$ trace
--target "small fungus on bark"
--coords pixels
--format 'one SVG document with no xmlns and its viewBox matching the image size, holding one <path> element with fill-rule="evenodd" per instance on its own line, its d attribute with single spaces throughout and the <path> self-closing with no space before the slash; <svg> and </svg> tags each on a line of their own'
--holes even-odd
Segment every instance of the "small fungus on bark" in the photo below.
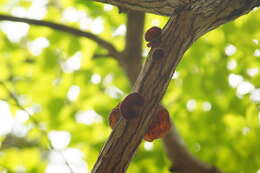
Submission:
<svg viewBox="0 0 260 173">
<path fill-rule="evenodd" d="M 146 31 L 145 36 L 145 40 L 148 42 L 150 42 L 159 38 L 160 38 L 162 31 L 162 29 L 158 27 L 154 26 L 155 27 L 152 27 Z"/>
<path fill-rule="evenodd" d="M 147 42 L 147 47 L 159 47 L 159 46 L 161 42 L 161 37 L 162 29 L 158 27 L 154 27 L 156 26 L 152 27 L 146 31 L 145 35 L 145 39 L 148 43 Z"/>
<path fill-rule="evenodd" d="M 145 134 L 144 139 L 145 140 L 150 142 L 154 140 L 162 137 L 168 132 L 171 127 L 170 119 L 169 117 L 169 113 L 166 108 L 161 105 L 159 105 L 156 110 L 153 116 L 152 122 L 151 123 Z"/>
<path fill-rule="evenodd" d="M 139 93 L 135 92 L 134 92 L 125 97 L 123 101 L 120 103 L 119 107 L 121 115 L 127 120 L 135 119 L 138 115 L 141 107 L 144 103 L 144 98 Z"/>
<path fill-rule="evenodd" d="M 169 116 L 169 112 L 161 105 L 159 105 L 156 109 L 154 115 L 153 114 L 153 119 L 146 132 L 144 136 L 144 140 L 151 142 L 152 141 L 155 139 L 161 138 L 162 137 L 168 132 L 171 127 L 170 119 Z M 115 126 L 115 125 L 121 116 L 120 109 L 122 103 L 121 103 L 118 105 L 113 109 L 112 110 L 109 116 L 109 124 L 113 129 Z"/>
</svg>

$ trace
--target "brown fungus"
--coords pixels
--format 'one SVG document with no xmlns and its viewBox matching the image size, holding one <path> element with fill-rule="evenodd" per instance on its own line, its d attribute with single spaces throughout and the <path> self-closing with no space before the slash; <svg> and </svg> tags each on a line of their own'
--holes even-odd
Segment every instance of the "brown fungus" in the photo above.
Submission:
<svg viewBox="0 0 260 173">
<path fill-rule="evenodd" d="M 162 31 L 162 29 L 158 27 L 154 26 L 155 27 L 152 27 L 146 31 L 145 36 L 145 40 L 149 42 L 150 42 L 159 38 L 160 38 Z"/>
<path fill-rule="evenodd" d="M 166 108 L 165 108 L 161 105 L 159 105 L 156 109 L 151 123 L 148 128 L 144 136 L 144 140 L 151 142 L 152 141 L 155 139 L 161 138 L 162 137 L 168 132 L 171 127 L 170 119 L 169 117 L 169 113 Z M 120 118 L 122 114 L 120 109 L 122 102 L 119 104 L 113 109 L 112 110 L 109 116 L 109 124 L 113 129 Z M 128 95 L 125 99 L 134 100 L 134 99 L 130 97 L 136 97 L 131 94 L 130 94 L 128 98 Z M 131 118 L 135 118 L 131 116 L 134 114 L 129 114 Z M 142 103 L 144 102 L 143 100 Z"/>
<path fill-rule="evenodd" d="M 155 27 L 152 27 L 146 31 L 145 36 L 145 40 L 148 41 L 147 46 L 147 47 L 151 47 L 156 48 L 154 47 L 159 47 L 161 43 L 161 37 L 162 29 L 158 27 L 154 26 Z"/>
<path fill-rule="evenodd" d="M 121 115 L 120 114 L 119 105 L 118 105 L 114 108 L 113 108 L 109 116 L 109 124 L 112 129 L 113 129 L 116 123 L 119 119 Z"/>
<path fill-rule="evenodd" d="M 159 105 L 156 110 L 153 116 L 153 118 L 151 124 L 150 124 L 148 129 L 145 134 L 144 139 L 145 140 L 150 142 L 154 140 L 155 139 L 163 137 L 169 130 L 171 127 L 170 119 L 169 117 L 169 113 L 166 108 L 165 108 L 161 105 Z"/>
<path fill-rule="evenodd" d="M 127 120 L 135 119 L 138 115 L 141 107 L 144 103 L 144 98 L 139 93 L 135 92 L 134 92 L 125 97 L 125 99 L 121 102 L 119 107 L 121 115 Z"/>
</svg>

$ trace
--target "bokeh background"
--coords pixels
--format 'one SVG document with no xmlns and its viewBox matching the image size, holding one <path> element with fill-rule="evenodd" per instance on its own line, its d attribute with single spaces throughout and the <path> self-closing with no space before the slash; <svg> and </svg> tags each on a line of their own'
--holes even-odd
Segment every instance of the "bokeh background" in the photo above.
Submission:
<svg viewBox="0 0 260 173">
<path fill-rule="evenodd" d="M 0 21 L 0 152 L 0 172 L 31 173 L 39 172 L 52 173 L 60 172 L 65 173 L 70 172 L 69 165 L 75 173 L 89 173 L 97 158 L 99 151 L 111 132 L 107 119 L 110 111 L 119 101 L 131 91 L 130 83 L 117 61 L 109 57 L 92 57 L 96 54 L 101 53 L 105 50 L 91 40 L 48 28 L 8 21 Z M 217 166 L 227 173 L 260 173 L 260 24 L 260 9 L 255 9 L 250 13 L 207 34 L 194 43 L 186 53 L 173 77 L 163 101 L 190 151 L 197 157 L 206 162 Z M 112 6 L 85 0 L 0 0 L 0 13 L 14 16 L 51 21 L 68 25 L 97 35 L 102 38 L 111 42 L 119 50 L 124 49 L 124 38 L 126 30 L 126 15 L 118 12 L 118 8 Z M 151 173 L 156 172 L 167 173 L 170 166 L 160 140 L 152 142 L 142 142 L 127 172 Z M 168 18 L 150 14 L 146 15 L 145 29 L 155 25 L 163 27 Z M 143 50 L 144 60 L 149 50 L 145 46 L 145 41 Z M 53 148 L 48 148 L 48 141 L 52 144 Z"/>
</svg>

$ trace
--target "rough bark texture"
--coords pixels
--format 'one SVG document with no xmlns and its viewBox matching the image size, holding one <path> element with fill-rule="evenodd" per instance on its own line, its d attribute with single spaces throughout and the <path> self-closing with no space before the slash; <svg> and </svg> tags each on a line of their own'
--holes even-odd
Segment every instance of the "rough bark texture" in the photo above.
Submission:
<svg viewBox="0 0 260 173">
<path fill-rule="evenodd" d="M 175 11 L 186 6 L 189 2 L 189 0 L 130 0 L 132 1 L 126 0 L 93 0 L 99 2 L 112 4 L 118 6 L 122 8 L 130 9 L 135 11 L 139 11 L 153 13 L 161 15 L 170 16 L 175 13 Z"/>
<path fill-rule="evenodd" d="M 97 161 L 93 169 L 92 173 L 115 173 L 121 173 L 125 172 L 130 161 L 142 139 L 143 136 L 151 120 L 155 105 L 159 103 L 165 92 L 172 75 L 177 65 L 184 53 L 197 38 L 220 25 L 236 18 L 248 12 L 260 4 L 259 0 L 245 1 L 247 0 L 235 0 L 231 1 L 225 0 L 220 0 L 216 1 L 210 0 L 200 0 L 196 1 L 190 1 L 188 8 L 180 8 L 174 11 L 175 16 L 172 16 L 163 31 L 161 48 L 165 51 L 165 57 L 158 59 L 152 59 L 153 48 L 149 53 L 148 58 L 134 86 L 134 90 L 144 96 L 146 105 L 142 108 L 140 115 L 136 120 L 128 121 L 122 118 L 121 118 L 112 132 L 107 142 L 103 148 Z M 192 168 L 188 169 L 185 169 L 175 164 L 175 171 L 186 173 L 191 172 Z M 207 167 L 207 171 L 196 171 L 199 172 L 215 172 L 218 170 L 203 165 L 200 167 Z M 165 144 L 172 143 L 171 141 L 164 140 Z M 128 5 L 121 4 L 124 7 L 129 7 L 129 2 Z M 193 158 L 188 162 L 193 163 Z M 137 7 L 134 3 L 133 8 Z M 145 11 L 150 11 L 145 9 Z M 185 157 L 181 155 L 180 157 Z"/>
<path fill-rule="evenodd" d="M 219 9 L 223 9 L 218 7 L 223 5 L 230 5 L 225 8 L 235 9 L 235 8 L 231 6 L 237 4 L 238 6 L 236 7 L 250 6 L 252 5 L 256 7 L 260 5 L 260 4 L 259 0 L 204 0 L 130 0 L 132 1 L 126 0 L 91 0 L 110 4 L 115 5 L 122 8 L 130 9 L 135 11 L 139 11 L 157 14 L 167 16 L 172 16 L 176 14 L 180 11 L 184 9 L 189 10 L 193 10 L 194 12 L 198 9 L 198 13 L 204 13 L 205 15 L 210 14 L 217 14 L 221 12 L 222 11 L 214 11 Z"/>
</svg>

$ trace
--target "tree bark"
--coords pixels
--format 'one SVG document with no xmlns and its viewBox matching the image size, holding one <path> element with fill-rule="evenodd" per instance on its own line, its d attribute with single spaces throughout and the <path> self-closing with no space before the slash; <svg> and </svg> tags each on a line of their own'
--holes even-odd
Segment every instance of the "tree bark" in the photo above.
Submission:
<svg viewBox="0 0 260 173">
<path fill-rule="evenodd" d="M 137 119 L 129 121 L 121 118 L 112 132 L 108 140 L 103 148 L 97 161 L 93 169 L 92 173 L 115 173 L 113 172 L 121 173 L 125 172 L 130 161 L 142 139 L 145 132 L 152 118 L 155 106 L 159 103 L 165 92 L 172 75 L 176 67 L 184 53 L 194 41 L 204 34 L 220 25 L 236 18 L 248 12 L 260 4 L 259 0 L 253 0 L 249 1 L 243 0 L 220 0 L 216 1 L 210 0 L 206 1 L 202 0 L 190 1 L 189 8 L 180 8 L 174 11 L 176 15 L 171 17 L 169 21 L 163 29 L 162 38 L 162 42 L 159 48 L 163 49 L 165 56 L 158 59 L 152 56 L 155 49 L 151 49 L 144 67 L 141 72 L 134 86 L 134 91 L 139 93 L 145 98 L 145 104 L 140 111 L 140 115 Z M 180 172 L 187 172 L 182 170 L 176 170 Z M 209 172 L 215 172 L 214 168 Z"/>
<path fill-rule="evenodd" d="M 132 1 L 126 0 L 93 0 L 99 2 L 106 3 L 118 6 L 119 7 L 127 9 L 130 9 L 134 11 L 139 11 L 157 14 L 159 15 L 170 16 L 174 14 L 175 12 L 175 10 L 177 10 L 186 6 L 189 2 L 189 0 L 130 0 Z"/>
<path fill-rule="evenodd" d="M 258 7 L 260 4 L 259 0 L 230 0 L 232 1 L 226 0 L 130 0 L 132 1 L 126 0 L 91 0 L 94 1 L 111 4 L 122 8 L 134 10 L 134 11 L 138 11 L 157 14 L 159 15 L 170 16 L 176 15 L 179 11 L 184 9 L 189 10 L 198 11 L 199 14 L 204 13 L 205 15 L 210 14 L 214 14 L 222 12 L 220 11 L 217 12 L 214 10 L 223 9 L 218 6 L 222 5 L 221 6 L 225 4 L 230 6 L 226 6 L 226 8 L 235 9 L 232 5 L 239 5 L 236 7 L 251 6 Z M 246 9 L 244 12 L 248 12 Z"/>
</svg>

